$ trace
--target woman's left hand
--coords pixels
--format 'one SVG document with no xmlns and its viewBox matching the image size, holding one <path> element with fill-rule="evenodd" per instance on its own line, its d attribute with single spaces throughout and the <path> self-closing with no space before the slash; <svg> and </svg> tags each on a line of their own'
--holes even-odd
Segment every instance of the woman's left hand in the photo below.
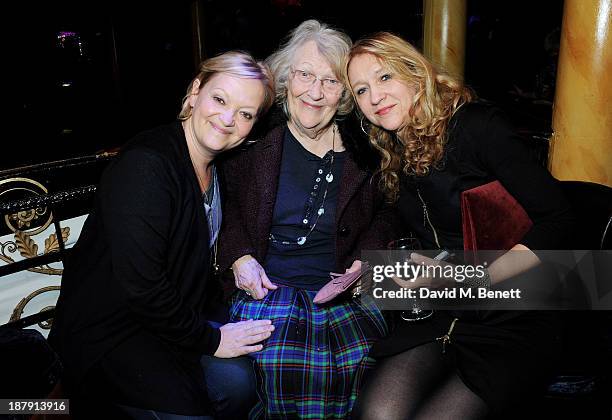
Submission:
<svg viewBox="0 0 612 420">
<path fill-rule="evenodd" d="M 453 277 L 447 277 L 443 275 L 435 275 L 449 271 L 454 272 L 455 265 L 445 261 L 433 259 L 416 253 L 410 253 L 410 262 L 420 266 L 422 275 L 414 279 L 405 280 L 397 277 L 392 277 L 393 281 L 401 287 L 411 289 L 416 289 L 423 287 L 434 289 L 448 287 L 455 287 L 457 284 Z M 440 267 L 439 269 L 435 267 Z"/>
<path fill-rule="evenodd" d="M 269 290 L 274 290 L 278 287 L 271 282 L 267 276 L 264 269 L 256 259 L 250 255 L 245 255 L 236 260 L 232 266 L 235 279 L 235 284 L 237 288 L 245 291 L 250 296 L 255 299 L 262 299 L 268 294 Z"/>
</svg>

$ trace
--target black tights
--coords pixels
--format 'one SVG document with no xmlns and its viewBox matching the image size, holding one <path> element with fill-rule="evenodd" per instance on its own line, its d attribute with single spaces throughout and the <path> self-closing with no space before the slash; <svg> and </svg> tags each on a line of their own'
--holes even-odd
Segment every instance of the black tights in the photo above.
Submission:
<svg viewBox="0 0 612 420">
<path fill-rule="evenodd" d="M 483 400 L 465 386 L 457 374 L 444 360 L 439 343 L 433 342 L 416 347 L 394 356 L 383 359 L 371 374 L 362 391 L 353 412 L 353 419 L 376 420 L 430 419 L 479 419 L 487 416 L 487 407 Z"/>
</svg>

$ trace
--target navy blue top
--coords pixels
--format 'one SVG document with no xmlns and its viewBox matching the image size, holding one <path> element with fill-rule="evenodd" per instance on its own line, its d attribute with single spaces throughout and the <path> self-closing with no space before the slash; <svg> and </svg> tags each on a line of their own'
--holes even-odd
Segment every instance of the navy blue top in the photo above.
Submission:
<svg viewBox="0 0 612 420">
<path fill-rule="evenodd" d="M 331 279 L 329 273 L 335 268 L 335 218 L 340 179 L 347 152 L 333 152 L 333 168 L 331 151 L 321 158 L 305 149 L 291 133 L 289 129 L 285 129 L 277 199 L 275 204 L 268 250 L 263 266 L 268 276 L 272 282 L 310 290 L 318 290 Z M 301 246 L 298 242 L 300 237 L 307 237 Z M 333 178 L 331 182 L 327 181 L 330 170 Z M 324 211 L 319 216 L 320 208 Z M 314 229 L 309 233 L 314 224 Z"/>
</svg>

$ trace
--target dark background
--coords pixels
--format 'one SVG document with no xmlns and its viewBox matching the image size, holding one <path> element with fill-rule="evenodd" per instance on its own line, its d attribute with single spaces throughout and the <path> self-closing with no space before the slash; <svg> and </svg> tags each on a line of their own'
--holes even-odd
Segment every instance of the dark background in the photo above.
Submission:
<svg viewBox="0 0 612 420">
<path fill-rule="evenodd" d="M 315 0 L 185 0 L 123 3 L 93 0 L 80 2 L 70 1 L 22 2 L 17 11 L 6 16 L 13 16 L 19 28 L 7 40 L 12 48 L 5 63 L 11 72 L 8 84 L 14 81 L 19 93 L 8 105 L 10 120 L 6 123 L 19 128 L 10 137 L 6 134 L 0 161 L 0 169 L 84 155 L 118 147 L 138 131 L 174 120 L 179 110 L 181 100 L 196 68 L 193 28 L 193 19 L 198 17 L 202 34 L 202 57 L 208 57 L 229 49 L 245 49 L 262 59 L 275 50 L 286 33 L 305 19 L 316 18 L 345 30 L 353 39 L 378 30 L 391 30 L 422 47 L 422 0 L 370 1 L 368 7 L 351 2 Z M 527 136 L 544 136 L 550 127 L 557 50 L 562 16 L 563 1 L 502 1 L 468 0 L 465 80 L 480 96 L 503 107 Z M 199 15 L 193 13 L 196 6 L 202 11 Z"/>
</svg>

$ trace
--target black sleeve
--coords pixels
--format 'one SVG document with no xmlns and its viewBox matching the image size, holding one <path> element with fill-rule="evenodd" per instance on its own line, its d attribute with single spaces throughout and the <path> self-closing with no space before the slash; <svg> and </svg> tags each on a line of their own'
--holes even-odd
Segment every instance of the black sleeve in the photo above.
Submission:
<svg viewBox="0 0 612 420">
<path fill-rule="evenodd" d="M 520 243 L 533 250 L 558 249 L 571 230 L 573 219 L 570 208 L 555 180 L 548 171 L 533 160 L 525 142 L 515 131 L 499 110 L 492 108 L 488 112 L 480 114 L 479 121 L 472 121 L 470 126 L 477 127 L 477 134 L 473 136 L 475 152 L 479 165 L 501 182 L 523 207 L 533 221 L 533 226 Z"/>
<path fill-rule="evenodd" d="M 185 305 L 176 285 L 168 276 L 169 239 L 172 221 L 176 219 L 176 177 L 172 177 L 169 163 L 163 157 L 152 152 L 137 149 L 128 151 L 118 159 L 101 186 L 100 206 L 106 239 L 110 246 L 113 276 L 119 283 L 119 289 L 131 312 L 144 328 L 165 340 L 179 346 L 193 349 L 206 354 L 214 354 L 220 341 L 220 331 L 208 325 L 196 308 Z M 200 281 L 200 279 L 181 279 L 180 281 Z"/>
<path fill-rule="evenodd" d="M 224 183 L 224 192 L 223 221 L 221 229 L 218 250 L 218 262 L 221 272 L 227 271 L 237 259 L 245 255 L 255 255 L 255 249 L 248 238 L 245 226 L 244 213 L 243 205 L 247 205 L 240 195 L 244 183 L 248 183 L 248 180 L 244 179 L 243 174 L 248 174 L 248 151 L 244 151 L 223 162 L 222 167 Z"/>
</svg>

